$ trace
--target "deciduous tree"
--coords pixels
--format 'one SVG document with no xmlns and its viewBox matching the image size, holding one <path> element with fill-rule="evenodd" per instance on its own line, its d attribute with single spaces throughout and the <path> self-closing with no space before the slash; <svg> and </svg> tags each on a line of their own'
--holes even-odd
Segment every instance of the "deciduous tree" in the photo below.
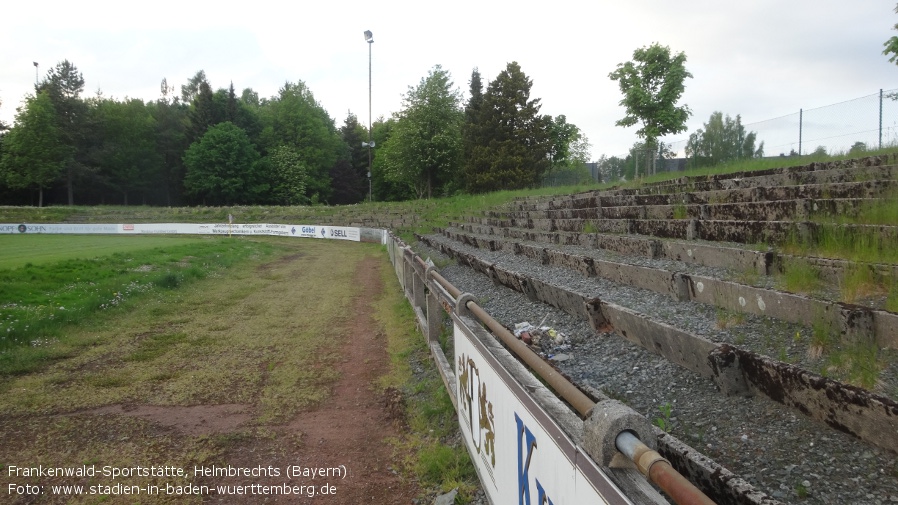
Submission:
<svg viewBox="0 0 898 505">
<path fill-rule="evenodd" d="M 72 156 L 72 148 L 65 143 L 57 121 L 57 115 L 48 92 L 44 91 L 28 99 L 23 107 L 18 109 L 14 126 L 3 139 L 3 156 L 0 162 L 0 176 L 11 189 L 37 189 L 39 193 L 39 206 L 43 206 L 43 190 L 57 180 Z"/>
<path fill-rule="evenodd" d="M 685 68 L 686 56 L 683 52 L 672 54 L 669 47 L 656 43 L 633 51 L 633 61 L 618 64 L 616 70 L 609 74 L 610 79 L 618 82 L 623 98 L 619 103 L 626 111 L 626 115 L 615 124 L 626 127 L 642 124 L 636 134 L 643 138 L 650 148 L 654 147 L 658 138 L 665 135 L 686 131 L 686 122 L 691 113 L 687 105 L 677 105 L 685 89 L 684 80 L 693 76 Z"/>
<path fill-rule="evenodd" d="M 387 178 L 395 182 L 405 184 L 412 189 L 418 198 L 432 197 L 435 192 L 443 193 L 445 189 L 453 187 L 461 167 L 462 144 L 461 133 L 463 118 L 460 93 L 454 86 L 449 72 L 436 65 L 416 88 L 410 88 L 404 97 L 403 110 L 396 115 L 396 124 L 391 137 L 378 151 L 383 160 Z"/>
<path fill-rule="evenodd" d="M 687 157 L 692 159 L 692 166 L 696 167 L 717 165 L 738 159 L 758 157 L 763 155 L 763 141 L 756 150 L 755 144 L 756 140 L 756 132 L 747 132 L 741 122 L 741 118 L 738 114 L 734 119 L 728 115 L 724 116 L 720 111 L 714 111 L 705 125 L 691 134 L 685 149 Z"/>
<path fill-rule="evenodd" d="M 269 188 L 256 171 L 259 155 L 243 130 L 229 122 L 223 122 L 210 128 L 202 138 L 190 146 L 184 156 L 186 174 L 184 182 L 185 192 L 195 200 L 210 205 L 224 205 L 253 203 Z"/>
</svg>

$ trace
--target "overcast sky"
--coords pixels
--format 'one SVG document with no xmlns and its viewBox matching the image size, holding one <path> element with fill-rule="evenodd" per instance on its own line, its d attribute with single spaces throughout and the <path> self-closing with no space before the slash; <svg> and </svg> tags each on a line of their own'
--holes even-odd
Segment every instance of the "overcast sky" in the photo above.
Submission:
<svg viewBox="0 0 898 505">
<path fill-rule="evenodd" d="M 712 0 L 545 1 L 363 2 L 355 1 L 245 2 L 46 0 L 42 2 L 15 2 L 4 6 L 0 32 L 0 119 L 10 124 L 25 95 L 33 91 L 36 61 L 41 75 L 66 58 L 84 74 L 87 97 L 99 89 L 108 97 L 156 100 L 162 78 L 178 88 L 201 68 L 214 88 L 252 88 L 264 97 L 275 95 L 284 82 L 303 80 L 339 126 L 351 110 L 364 125 L 368 122 L 368 47 L 362 32 L 373 31 L 373 118 L 401 110 L 402 94 L 419 82 L 436 63 L 444 66 L 467 98 L 471 69 L 478 67 L 486 85 L 512 60 L 534 81 L 531 96 L 542 99 L 542 114 L 565 115 L 588 136 L 594 156 L 624 154 L 636 139 L 634 129 L 614 126 L 623 115 L 618 85 L 607 77 L 617 64 L 631 59 L 634 49 L 657 42 L 687 54 L 687 68 L 691 73 L 682 102 L 691 107 L 690 131 L 703 125 L 714 110 L 741 117 L 749 124 L 898 87 L 898 67 L 881 54 L 884 41 L 896 34 L 895 1 L 872 0 L 754 0 L 743 2 Z"/>
</svg>

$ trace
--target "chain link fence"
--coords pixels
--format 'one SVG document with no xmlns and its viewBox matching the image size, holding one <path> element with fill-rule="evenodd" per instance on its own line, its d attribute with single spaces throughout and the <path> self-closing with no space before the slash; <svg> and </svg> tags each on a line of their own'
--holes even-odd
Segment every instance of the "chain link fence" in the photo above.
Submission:
<svg viewBox="0 0 898 505">
<path fill-rule="evenodd" d="M 795 113 L 775 118 L 742 125 L 746 135 L 754 132 L 756 149 L 763 143 L 763 158 L 819 154 L 837 155 L 898 146 L 898 89 L 891 89 L 838 103 L 810 109 L 800 109 Z M 662 141 L 661 145 L 650 150 L 633 148 L 628 154 L 602 158 L 590 171 L 596 180 L 608 181 L 665 171 L 680 171 L 703 164 L 692 159 L 688 148 L 689 136 L 669 142 Z"/>
</svg>

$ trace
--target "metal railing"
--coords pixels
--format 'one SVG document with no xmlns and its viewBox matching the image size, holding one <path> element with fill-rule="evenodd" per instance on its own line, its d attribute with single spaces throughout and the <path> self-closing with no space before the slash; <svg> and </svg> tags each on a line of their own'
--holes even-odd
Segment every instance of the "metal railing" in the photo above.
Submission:
<svg viewBox="0 0 898 505">
<path fill-rule="evenodd" d="M 464 293 L 453 285 L 403 243 L 399 238 L 391 235 L 390 256 L 402 285 L 419 318 L 419 324 L 432 344 L 437 344 L 439 327 L 432 322 L 437 315 L 432 312 L 437 307 L 449 311 L 454 307 L 463 307 L 468 310 L 473 318 L 487 327 L 493 336 L 499 339 L 511 353 L 521 360 L 559 396 L 565 401 L 583 418 L 589 418 L 598 404 L 567 379 L 479 306 L 470 294 Z M 694 485 L 677 472 L 666 459 L 643 443 L 632 431 L 625 429 L 612 435 L 616 448 L 633 462 L 642 475 L 665 492 L 677 505 L 714 505 L 713 501 Z M 431 345 L 431 350 L 440 356 L 434 356 L 437 361 L 448 364 L 438 345 Z M 440 292 L 452 297 L 452 300 L 437 301 Z M 443 377 L 448 389 L 454 382 L 454 378 Z M 450 374 L 451 370 L 441 370 L 441 374 Z"/>
</svg>

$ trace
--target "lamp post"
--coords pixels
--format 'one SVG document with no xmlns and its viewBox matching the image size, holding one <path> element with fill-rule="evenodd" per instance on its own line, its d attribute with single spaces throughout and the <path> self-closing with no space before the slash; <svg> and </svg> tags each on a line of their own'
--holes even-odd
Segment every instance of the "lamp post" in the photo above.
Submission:
<svg viewBox="0 0 898 505">
<path fill-rule="evenodd" d="M 366 30 L 364 34 L 366 42 L 369 44 L 369 114 L 368 143 L 362 142 L 363 147 L 368 147 L 368 161 L 369 197 L 369 202 L 373 201 L 372 184 L 372 152 L 371 150 L 375 145 L 371 138 L 371 130 L 372 126 L 371 121 L 371 104 L 372 90 L 371 57 L 371 49 L 373 42 L 373 35 L 370 30 Z"/>
</svg>

